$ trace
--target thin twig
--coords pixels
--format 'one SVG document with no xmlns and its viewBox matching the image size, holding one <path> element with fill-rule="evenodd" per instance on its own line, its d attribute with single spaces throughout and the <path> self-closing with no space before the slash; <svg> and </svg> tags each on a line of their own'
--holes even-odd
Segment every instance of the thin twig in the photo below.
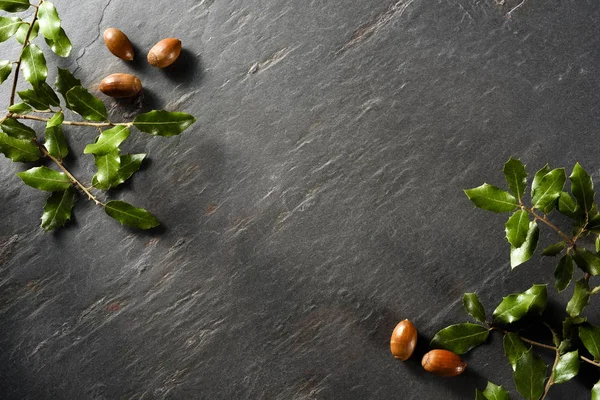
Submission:
<svg viewBox="0 0 600 400">
<path fill-rule="evenodd" d="M 594 361 L 589 359 L 589 358 L 582 356 L 580 356 L 580 359 L 584 361 L 597 367 L 600 367 L 600 363 Z"/>
<path fill-rule="evenodd" d="M 551 222 L 547 219 L 545 215 L 543 216 L 538 215 L 532 208 L 528 208 L 524 206 L 522 208 L 531 214 L 532 214 L 533 218 L 542 222 L 554 230 L 560 235 L 572 246 L 576 245 L 575 244 L 574 240 L 567 235 L 563 232 Z"/>
<path fill-rule="evenodd" d="M 559 353 L 557 348 L 555 351 L 555 358 L 551 374 L 545 387 L 543 396 L 542 396 L 541 400 L 545 399 L 548 393 L 550 388 L 554 382 L 554 371 L 558 362 L 560 354 Z"/>
<path fill-rule="evenodd" d="M 105 127 L 124 126 L 129 127 L 133 125 L 133 122 L 114 123 L 112 122 L 99 122 L 77 121 L 64 121 L 61 123 L 65 125 L 80 126 Z M 9 118 L 19 119 L 32 120 L 44 122 L 49 122 L 50 118 L 35 116 L 31 115 L 15 114 L 9 114 Z"/>
</svg>

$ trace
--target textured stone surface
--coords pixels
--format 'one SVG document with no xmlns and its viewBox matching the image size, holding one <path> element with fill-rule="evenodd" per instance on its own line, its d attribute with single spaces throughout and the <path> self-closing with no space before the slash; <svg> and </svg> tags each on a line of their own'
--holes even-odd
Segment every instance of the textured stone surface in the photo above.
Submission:
<svg viewBox="0 0 600 400">
<path fill-rule="evenodd" d="M 466 320 L 459 301 L 464 291 L 477 291 L 490 312 L 506 293 L 524 290 L 533 283 L 551 281 L 553 261 L 536 259 L 511 272 L 503 229 L 504 217 L 473 209 L 461 190 L 483 182 L 502 185 L 501 166 L 513 154 L 536 170 L 548 161 L 554 166 L 571 166 L 578 160 L 597 178 L 600 170 L 597 154 L 600 61 L 599 6 L 595 1 L 528 1 L 508 17 L 515 0 L 499 5 L 493 0 L 401 1 L 337 0 L 289 1 L 277 0 L 55 1 L 75 49 L 67 61 L 48 56 L 52 83 L 56 65 L 70 68 L 91 88 L 111 72 L 134 72 L 146 88 L 142 105 L 110 101 L 113 120 L 128 119 L 138 111 L 159 108 L 193 113 L 199 121 L 181 136 L 168 139 L 133 133 L 123 150 L 149 153 L 149 160 L 128 186 L 107 195 L 149 209 L 164 223 L 163 228 L 149 233 L 125 229 L 81 197 L 76 206 L 74 224 L 56 233 L 42 233 L 39 223 L 45 195 L 23 185 L 14 174 L 24 167 L 0 158 L 0 396 L 4 399 L 243 399 L 466 399 L 489 379 L 510 389 L 516 399 L 509 366 L 502 355 L 500 336 L 466 356 L 469 371 L 457 379 L 438 379 L 423 372 L 418 359 L 397 363 L 389 353 L 389 334 L 398 320 L 411 318 L 422 333 L 420 349 L 443 325 Z M 91 129 L 69 127 L 66 132 L 75 157 L 67 161 L 77 175 L 88 181 L 94 172 L 93 158 L 81 154 L 97 133 Z M 167 71 L 148 66 L 144 54 L 157 40 L 172 36 L 181 38 L 184 48 L 180 61 Z M 106 27 L 120 27 L 136 46 L 136 60 L 128 64 L 108 54 L 100 35 Z M 549 398 L 583 398 L 594 376 L 554 388 Z M 13 41 L 1 44 L 2 58 L 17 56 Z M 552 300 L 561 303 L 571 294 L 559 295 L 551 288 Z M 7 104 L 9 84 L 0 88 L 0 98 Z M 543 229 L 542 245 L 554 238 Z M 599 315 L 597 306 L 586 311 L 592 317 Z"/>
</svg>

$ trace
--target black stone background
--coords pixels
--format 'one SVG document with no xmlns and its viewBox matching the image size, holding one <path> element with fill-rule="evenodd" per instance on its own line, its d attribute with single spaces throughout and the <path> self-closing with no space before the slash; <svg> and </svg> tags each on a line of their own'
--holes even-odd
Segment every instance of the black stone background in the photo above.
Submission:
<svg viewBox="0 0 600 400">
<path fill-rule="evenodd" d="M 149 160 L 129 185 L 102 198 L 122 199 L 152 211 L 163 223 L 163 228 L 148 233 L 124 228 L 81 197 L 69 228 L 46 234 L 38 226 L 46 195 L 23 185 L 14 173 L 27 168 L 0 157 L 0 398 L 10 399 L 469 399 L 490 380 L 506 386 L 517 399 L 509 365 L 503 356 L 500 335 L 463 357 L 470 364 L 465 375 L 452 379 L 437 378 L 422 371 L 418 357 L 401 364 L 389 354 L 389 335 L 399 319 L 410 318 L 422 334 L 419 355 L 438 328 L 468 320 L 460 305 L 463 292 L 476 290 L 490 313 L 505 294 L 527 289 L 533 283 L 551 282 L 555 260 L 534 259 L 510 272 L 503 216 L 474 209 L 461 190 L 485 182 L 503 186 L 502 165 L 512 155 L 521 158 L 532 172 L 545 165 L 571 167 L 578 160 L 597 180 L 600 170 L 598 155 L 600 4 L 591 0 L 528 0 L 508 18 L 517 1 L 474 0 L 406 1 L 335 0 L 289 1 L 277 0 L 55 1 L 74 46 L 73 56 L 64 60 L 46 53 L 53 83 L 57 65 L 71 68 L 94 93 L 101 78 L 115 72 L 135 72 L 145 85 L 143 106 L 105 99 L 115 121 L 127 119 L 136 112 L 159 108 L 189 112 L 199 121 L 178 138 L 158 138 L 135 132 L 122 147 L 124 151 L 149 153 Z M 66 164 L 87 182 L 94 173 L 93 159 L 81 151 L 98 134 L 92 129 L 67 127 L 66 131 L 73 154 Z M 156 41 L 172 35 L 181 39 L 185 48 L 179 61 L 169 69 L 157 70 L 146 64 L 145 53 Z M 136 46 L 136 60 L 128 64 L 108 54 L 101 33 L 108 27 L 122 28 Z M 584 377 L 552 389 L 549 399 L 584 398 L 599 375 L 587 368 Z M 559 321 L 572 289 L 560 295 L 552 287 L 549 314 Z M 15 59 L 18 49 L 13 40 L 0 45 L 1 57 Z M 543 227 L 540 247 L 555 240 L 554 234 Z M 0 96 L 7 104 L 9 82 L 0 88 Z M 597 321 L 597 305 L 585 312 Z"/>
</svg>

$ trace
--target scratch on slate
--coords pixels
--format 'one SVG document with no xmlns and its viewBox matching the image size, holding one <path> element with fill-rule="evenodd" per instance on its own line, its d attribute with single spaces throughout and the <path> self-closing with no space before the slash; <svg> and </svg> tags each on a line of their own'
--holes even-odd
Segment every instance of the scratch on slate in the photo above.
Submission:
<svg viewBox="0 0 600 400">
<path fill-rule="evenodd" d="M 292 48 L 286 47 L 274 53 L 269 57 L 265 60 L 261 62 L 256 62 L 248 69 L 247 75 L 251 75 L 260 72 L 264 71 L 275 65 L 287 57 L 291 53 L 298 48 L 298 46 Z"/>
<path fill-rule="evenodd" d="M 101 25 L 105 16 L 105 13 L 109 5 L 111 4 L 112 0 L 108 0 L 107 4 L 106 4 L 102 10 L 100 19 L 97 26 L 98 26 L 97 33 L 96 37 L 81 50 L 79 55 L 75 58 L 75 63 L 77 66 L 73 73 L 74 74 L 80 69 L 79 60 L 85 55 L 87 48 L 93 44 L 93 43 L 97 41 L 100 36 L 101 32 Z"/>
<path fill-rule="evenodd" d="M 347 42 L 344 46 L 337 51 L 336 55 L 345 51 L 349 48 L 360 43 L 369 37 L 379 29 L 386 25 L 396 16 L 400 17 L 408 7 L 414 0 L 400 0 L 393 4 L 384 12 L 378 15 L 375 20 L 362 26 L 355 30 L 351 40 Z"/>
</svg>

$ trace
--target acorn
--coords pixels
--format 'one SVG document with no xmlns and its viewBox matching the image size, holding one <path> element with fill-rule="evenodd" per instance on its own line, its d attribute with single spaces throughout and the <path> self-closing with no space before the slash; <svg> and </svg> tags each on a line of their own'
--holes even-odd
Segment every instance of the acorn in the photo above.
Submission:
<svg viewBox="0 0 600 400">
<path fill-rule="evenodd" d="M 113 74 L 108 76 L 101 81 L 99 85 L 99 90 L 108 96 L 115 98 L 123 98 L 136 96 L 142 89 L 141 81 L 135 75 L 118 73 L 119 74 Z"/>
<path fill-rule="evenodd" d="M 408 359 L 412 354 L 416 346 L 417 338 L 417 330 L 410 320 L 405 319 L 397 324 L 392 333 L 390 344 L 391 352 L 395 358 L 404 361 Z"/>
<path fill-rule="evenodd" d="M 461 374 L 465 369 L 467 365 L 458 355 L 450 351 L 438 349 L 439 350 L 432 350 L 424 355 L 422 359 L 422 365 L 425 370 L 439 376 L 446 377 L 452 377 Z"/>
<path fill-rule="evenodd" d="M 105 43 L 110 52 L 117 57 L 127 61 L 133 60 L 134 56 L 134 52 L 131 43 L 128 38 L 123 32 L 118 29 L 114 28 L 109 28 L 104 31 L 104 35 L 103 35 Z"/>
<path fill-rule="evenodd" d="M 167 38 L 158 42 L 149 52 L 147 58 L 149 63 L 154 66 L 160 68 L 164 68 L 172 64 L 179 57 L 181 50 L 181 40 L 174 38 Z"/>
</svg>

